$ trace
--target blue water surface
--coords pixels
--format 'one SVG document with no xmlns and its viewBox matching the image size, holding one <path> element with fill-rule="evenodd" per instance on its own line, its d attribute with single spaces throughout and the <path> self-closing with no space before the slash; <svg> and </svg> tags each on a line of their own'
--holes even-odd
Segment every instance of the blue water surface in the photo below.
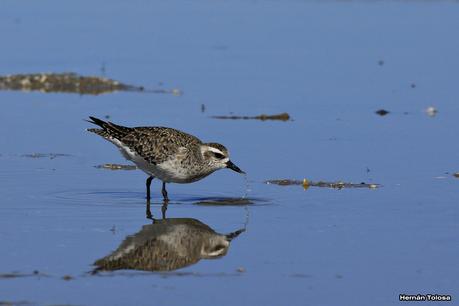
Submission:
<svg viewBox="0 0 459 306">
<path fill-rule="evenodd" d="M 5 1 L 0 2 L 0 75 L 41 72 L 67 72 L 102 76 L 152 89 L 181 89 L 184 95 L 120 92 L 96 96 L 55 93 L 1 91 L 0 132 L 0 302 L 50 305 L 399 305 L 399 294 L 447 294 L 459 299 L 458 180 L 452 174 L 459 170 L 457 134 L 459 62 L 459 4 L 455 1 L 145 1 Z M 226 169 L 192 185 L 169 185 L 168 218 L 195 218 L 224 234 L 245 226 L 247 231 L 232 241 L 227 256 L 166 273 L 143 272 L 126 270 L 92 275 L 94 261 L 111 253 L 124 239 L 152 221 L 145 218 L 145 174 L 139 171 L 109 171 L 93 167 L 105 163 L 126 163 L 114 146 L 85 131 L 91 125 L 83 120 L 91 115 L 129 126 L 158 125 L 178 128 L 207 141 L 221 142 L 228 147 L 233 161 L 248 173 L 248 186 L 242 176 Z M 264 180 L 284 178 L 383 184 L 377 190 L 286 187 L 264 184 Z M 292 121 L 218 120 L 210 116 L 275 114 L 288 111 Z M 201 198 L 238 198 L 247 195 L 253 205 L 195 205 Z M 160 183 L 153 180 L 153 215 L 160 217 Z M 33 158 L 22 155 L 37 153 L 61 153 L 69 156 Z M 439 113 L 431 118 L 424 110 L 433 105 Z M 382 117 L 375 114 L 379 108 L 391 111 Z M 17 273 L 23 277 L 4 278 L 7 273 Z"/>
</svg>

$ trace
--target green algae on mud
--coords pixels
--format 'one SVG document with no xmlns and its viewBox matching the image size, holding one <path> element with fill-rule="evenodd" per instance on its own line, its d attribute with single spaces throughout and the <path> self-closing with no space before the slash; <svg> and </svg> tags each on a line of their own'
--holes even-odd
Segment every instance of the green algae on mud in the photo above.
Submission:
<svg viewBox="0 0 459 306">
<path fill-rule="evenodd" d="M 18 74 L 14 75 L 0 76 L 0 90 L 33 91 L 38 91 L 46 93 L 71 93 L 97 95 L 105 93 L 110 93 L 118 91 L 130 91 L 152 93 L 157 93 L 170 94 L 178 96 L 182 95 L 181 91 L 177 89 L 173 89 L 169 90 L 165 89 L 150 90 L 146 89 L 142 86 L 137 86 L 125 84 L 118 81 L 102 77 L 94 76 L 81 76 L 75 73 L 34 73 L 30 74 Z"/>
<path fill-rule="evenodd" d="M 228 116 L 213 116 L 210 118 L 219 119 L 242 120 L 259 120 L 264 121 L 269 120 L 290 121 L 290 115 L 287 113 L 279 113 L 281 114 L 269 115 L 263 114 L 256 116 L 238 116 L 234 115 Z"/>
<path fill-rule="evenodd" d="M 361 188 L 376 189 L 382 186 L 379 184 L 360 182 L 362 183 L 355 183 L 345 182 L 341 181 L 333 182 L 320 181 L 316 182 L 305 179 L 301 180 L 281 179 L 275 180 L 269 180 L 265 181 L 265 184 L 272 184 L 281 186 L 302 185 L 304 189 L 311 187 L 317 187 L 337 189 L 350 188 Z"/>
</svg>

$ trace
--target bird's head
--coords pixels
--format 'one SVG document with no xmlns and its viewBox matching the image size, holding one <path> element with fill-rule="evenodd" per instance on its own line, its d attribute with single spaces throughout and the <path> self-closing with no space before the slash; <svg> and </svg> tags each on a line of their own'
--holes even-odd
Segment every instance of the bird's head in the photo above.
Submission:
<svg viewBox="0 0 459 306">
<path fill-rule="evenodd" d="M 218 258 L 227 254 L 231 241 L 245 231 L 245 229 L 241 229 L 225 235 L 217 234 L 219 235 L 212 235 L 202 246 L 201 253 L 201 257 L 208 259 Z"/>
<path fill-rule="evenodd" d="M 201 254 L 201 258 L 209 259 L 213 259 L 218 258 L 224 256 L 227 252 L 230 245 L 230 240 L 225 237 L 226 236 L 220 235 L 213 235 L 211 238 L 202 245 Z"/>
<path fill-rule="evenodd" d="M 212 168 L 216 170 L 220 169 L 227 168 L 239 173 L 245 174 L 245 172 L 243 171 L 233 163 L 231 161 L 229 157 L 229 153 L 227 149 L 223 145 L 216 143 L 206 143 L 201 145 L 201 153 L 203 158 Z"/>
</svg>

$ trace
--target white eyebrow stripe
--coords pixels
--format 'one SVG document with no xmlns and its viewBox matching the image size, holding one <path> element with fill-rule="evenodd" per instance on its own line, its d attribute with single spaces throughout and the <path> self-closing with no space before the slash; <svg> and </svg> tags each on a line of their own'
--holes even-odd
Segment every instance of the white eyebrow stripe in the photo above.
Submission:
<svg viewBox="0 0 459 306">
<path fill-rule="evenodd" d="M 211 151 L 215 153 L 218 153 L 222 155 L 226 156 L 223 152 L 216 148 L 212 147 L 209 146 L 208 148 L 210 152 Z"/>
</svg>

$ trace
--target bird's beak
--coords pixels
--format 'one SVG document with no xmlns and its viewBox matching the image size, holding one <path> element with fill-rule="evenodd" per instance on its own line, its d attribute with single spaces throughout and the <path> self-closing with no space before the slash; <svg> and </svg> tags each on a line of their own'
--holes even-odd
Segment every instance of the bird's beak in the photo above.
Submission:
<svg viewBox="0 0 459 306">
<path fill-rule="evenodd" d="M 246 173 L 243 171 L 233 163 L 230 161 L 229 160 L 226 164 L 226 167 L 236 172 L 244 174 Z"/>
<path fill-rule="evenodd" d="M 241 229 L 239 230 L 238 230 L 234 232 L 230 233 L 226 235 L 225 235 L 228 241 L 230 241 L 237 237 L 238 236 L 242 233 L 245 232 L 245 229 Z"/>
</svg>

